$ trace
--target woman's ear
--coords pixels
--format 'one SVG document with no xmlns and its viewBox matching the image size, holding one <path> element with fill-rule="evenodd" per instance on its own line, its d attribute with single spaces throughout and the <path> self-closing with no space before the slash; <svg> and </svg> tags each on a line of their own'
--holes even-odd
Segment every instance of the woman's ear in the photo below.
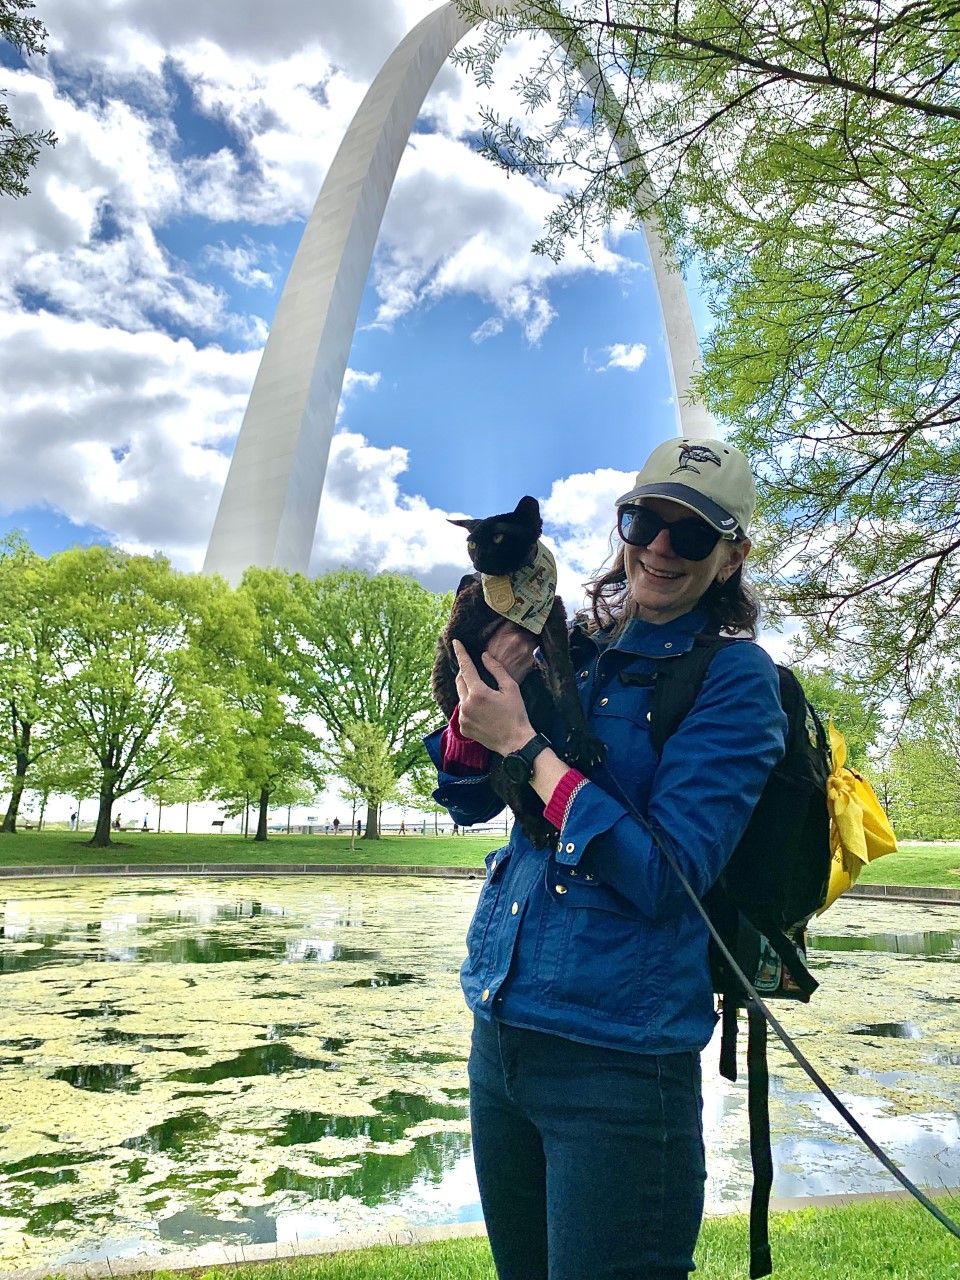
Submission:
<svg viewBox="0 0 960 1280">
<path fill-rule="evenodd" d="M 750 552 L 752 544 L 749 538 L 745 537 L 737 541 L 727 544 L 728 550 L 726 561 L 717 574 L 717 581 L 722 584 L 728 580 L 743 564 Z"/>
</svg>

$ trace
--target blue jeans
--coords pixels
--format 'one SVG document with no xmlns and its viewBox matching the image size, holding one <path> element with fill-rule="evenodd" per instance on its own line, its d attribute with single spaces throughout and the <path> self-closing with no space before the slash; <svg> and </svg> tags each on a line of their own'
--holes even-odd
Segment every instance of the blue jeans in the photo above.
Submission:
<svg viewBox="0 0 960 1280">
<path fill-rule="evenodd" d="M 469 1064 L 473 1149 L 484 1215 L 499 1280 L 685 1280 L 694 1267 L 692 1256 L 702 1217 L 705 1177 L 699 1054 L 646 1055 L 594 1046 L 476 1018 Z"/>
</svg>

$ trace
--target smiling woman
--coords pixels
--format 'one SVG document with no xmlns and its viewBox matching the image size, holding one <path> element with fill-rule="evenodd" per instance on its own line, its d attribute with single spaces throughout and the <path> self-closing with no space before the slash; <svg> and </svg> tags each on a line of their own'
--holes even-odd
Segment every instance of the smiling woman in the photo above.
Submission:
<svg viewBox="0 0 960 1280">
<path fill-rule="evenodd" d="M 441 782 L 435 796 L 458 822 L 488 821 L 502 805 L 490 784 L 491 752 L 515 766 L 510 778 L 532 787 L 557 838 L 545 853 L 516 822 L 508 845 L 488 858 L 488 876 L 471 926 L 461 983 L 475 1022 L 470 1068 L 474 1156 L 490 1241 L 500 1280 L 573 1280 L 642 1274 L 646 1280 L 682 1280 L 692 1269 L 706 1182 L 701 1113 L 700 1056 L 715 1023 L 706 927 L 661 853 L 660 840 L 668 845 L 699 900 L 716 882 L 742 835 L 771 770 L 784 754 L 786 725 L 774 663 L 757 645 L 746 642 L 717 647 L 689 713 L 659 750 L 650 732 L 657 672 L 713 632 L 756 634 L 757 607 L 742 580 L 757 492 L 744 454 L 716 439 L 686 437 L 659 445 L 617 503 L 621 543 L 611 568 L 587 586 L 592 611 L 571 637 L 571 650 L 589 730 L 605 745 L 605 761 L 587 777 L 564 760 L 567 739 L 558 714 L 546 735 L 534 732 L 509 663 L 515 639 L 495 631 L 482 658 L 496 685 L 485 683 L 462 645 L 457 649 L 459 702 L 447 729 L 426 740 Z"/>
</svg>

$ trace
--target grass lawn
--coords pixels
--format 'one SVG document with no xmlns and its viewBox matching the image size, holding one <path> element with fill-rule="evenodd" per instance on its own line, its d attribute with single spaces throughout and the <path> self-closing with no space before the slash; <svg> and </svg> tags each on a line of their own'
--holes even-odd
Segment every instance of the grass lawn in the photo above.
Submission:
<svg viewBox="0 0 960 1280">
<path fill-rule="evenodd" d="M 775 1280 L 899 1280 L 956 1280 L 960 1275 L 960 1244 L 915 1202 L 868 1202 L 827 1209 L 808 1209 L 770 1216 Z M 214 1268 L 194 1273 L 215 1280 L 234 1276 L 241 1280 L 497 1280 L 485 1237 L 480 1237 L 411 1247 L 387 1247 L 358 1252 L 239 1267 Z M 696 1280 L 745 1280 L 748 1274 L 746 1217 L 707 1220 L 698 1246 Z M 960 1214 L 960 1197 L 942 1200 L 940 1205 L 955 1218 Z M 161 1271 L 158 1280 L 170 1277 Z"/>
<path fill-rule="evenodd" d="M 235 834 L 115 833 L 109 849 L 89 849 L 90 832 L 26 831 L 0 836 L 0 866 L 189 863 L 311 863 L 315 864 L 348 863 L 364 864 L 482 866 L 485 855 L 504 841 L 503 831 L 480 836 L 407 836 L 387 835 L 376 841 L 356 840 L 356 850 L 351 852 L 349 836 L 317 835 L 311 836 L 276 834 L 262 844 Z"/>
<path fill-rule="evenodd" d="M 960 844 L 918 845 L 904 842 L 896 853 L 889 854 L 864 868 L 858 882 L 910 886 L 928 886 L 960 888 Z"/>
<path fill-rule="evenodd" d="M 355 851 L 351 851 L 349 836 L 272 834 L 264 844 L 232 834 L 195 834 L 122 832 L 115 835 L 111 848 L 96 851 L 86 846 L 91 833 L 57 830 L 38 832 L 31 830 L 0 836 L 0 866 L 120 864 L 195 863 L 282 863 L 482 866 L 485 855 L 506 839 L 502 832 L 454 837 L 450 835 L 403 836 L 387 835 L 376 841 L 357 840 Z M 880 859 L 861 873 L 861 882 L 960 888 L 960 844 L 920 846 L 905 843 L 899 852 Z"/>
</svg>

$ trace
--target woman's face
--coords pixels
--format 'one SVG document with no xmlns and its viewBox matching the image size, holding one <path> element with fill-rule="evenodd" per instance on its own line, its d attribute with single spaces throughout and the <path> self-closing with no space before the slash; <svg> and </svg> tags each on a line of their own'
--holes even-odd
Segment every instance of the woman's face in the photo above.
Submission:
<svg viewBox="0 0 960 1280">
<path fill-rule="evenodd" d="M 696 606 L 714 580 L 725 581 L 745 559 L 752 545 L 748 538 L 738 542 L 720 540 L 707 558 L 701 561 L 685 560 L 674 553 L 669 538 L 666 528 L 645 548 L 624 544 L 624 564 L 636 615 L 648 622 L 665 623 L 686 613 Z M 693 513 L 687 508 L 668 499 L 644 498 L 641 503 L 669 522 L 692 517 Z"/>
</svg>

